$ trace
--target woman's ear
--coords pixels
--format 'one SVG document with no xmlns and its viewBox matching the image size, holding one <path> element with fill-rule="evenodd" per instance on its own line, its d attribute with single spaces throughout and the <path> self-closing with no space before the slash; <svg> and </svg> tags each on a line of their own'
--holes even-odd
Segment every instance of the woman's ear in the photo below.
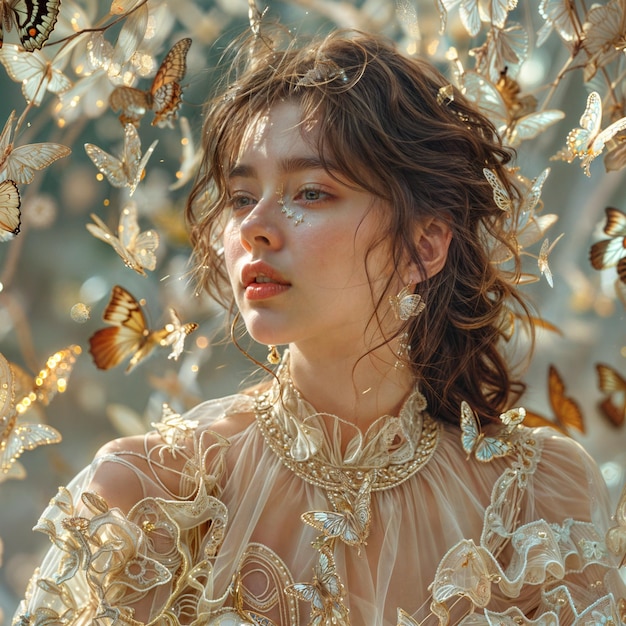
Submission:
<svg viewBox="0 0 626 626">
<path fill-rule="evenodd" d="M 423 281 L 435 275 L 442 270 L 446 262 L 450 243 L 452 238 L 452 232 L 447 221 L 435 218 L 431 218 L 421 223 L 416 234 L 417 238 L 416 247 L 423 266 L 421 267 L 414 263 L 410 264 L 409 270 L 410 274 L 408 284 L 415 284 Z"/>
</svg>

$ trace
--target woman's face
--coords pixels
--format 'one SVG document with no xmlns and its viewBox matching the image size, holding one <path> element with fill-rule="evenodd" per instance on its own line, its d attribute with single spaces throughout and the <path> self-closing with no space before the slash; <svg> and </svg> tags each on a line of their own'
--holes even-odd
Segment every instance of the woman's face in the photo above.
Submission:
<svg viewBox="0 0 626 626">
<path fill-rule="evenodd" d="M 380 335 L 372 336 L 374 304 L 393 272 L 389 255 L 382 245 L 366 256 L 381 229 L 381 201 L 372 195 L 331 176 L 322 166 L 314 146 L 319 129 L 317 124 L 302 125 L 299 105 L 281 102 L 246 129 L 236 164 L 228 175 L 228 191 L 231 199 L 224 237 L 225 260 L 236 302 L 250 335 L 261 344 L 297 344 L 299 348 L 341 354 L 345 350 L 362 354 Z"/>
</svg>

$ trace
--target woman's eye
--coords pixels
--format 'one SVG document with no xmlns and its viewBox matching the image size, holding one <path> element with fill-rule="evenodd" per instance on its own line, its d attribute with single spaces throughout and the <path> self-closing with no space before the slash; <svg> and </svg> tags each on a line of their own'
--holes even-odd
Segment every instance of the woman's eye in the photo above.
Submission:
<svg viewBox="0 0 626 626">
<path fill-rule="evenodd" d="M 325 192 L 318 188 L 305 188 L 300 191 L 299 195 L 300 199 L 304 202 L 317 202 L 328 198 L 329 194 Z"/>
<path fill-rule="evenodd" d="M 234 210 L 245 208 L 253 204 L 253 200 L 250 196 L 243 194 L 238 194 L 236 193 L 231 195 L 229 200 L 229 204 Z"/>
</svg>

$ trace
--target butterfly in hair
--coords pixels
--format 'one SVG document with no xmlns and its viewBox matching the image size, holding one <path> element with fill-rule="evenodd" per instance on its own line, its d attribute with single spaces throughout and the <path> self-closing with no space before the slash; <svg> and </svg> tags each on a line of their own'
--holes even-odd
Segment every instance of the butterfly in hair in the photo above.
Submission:
<svg viewBox="0 0 626 626">
<path fill-rule="evenodd" d="M 618 277 L 626 284 L 626 214 L 617 208 L 611 207 L 606 207 L 605 211 L 606 215 L 606 222 L 603 229 L 604 233 L 608 235 L 609 239 L 604 239 L 595 243 L 591 246 L 589 256 L 592 267 L 597 270 L 602 270 L 617 266 Z"/>
<path fill-rule="evenodd" d="M 493 436 L 486 435 L 482 431 L 480 423 L 475 413 L 466 401 L 462 401 L 460 421 L 461 431 L 461 440 L 463 448 L 468 455 L 473 454 L 478 461 L 487 462 L 499 457 L 505 456 L 513 450 L 513 445 L 510 436 L 515 427 L 522 423 L 526 415 L 525 408 L 513 408 L 499 416 L 503 426 L 499 432 Z"/>
<path fill-rule="evenodd" d="M 156 330 L 149 329 L 140 302 L 122 286 L 113 286 L 110 300 L 104 312 L 103 319 L 112 326 L 98 330 L 89 338 L 90 350 L 96 367 L 106 370 L 116 366 L 130 356 L 130 360 L 125 372 L 130 372 L 137 364 L 148 356 L 157 347 L 173 346 L 169 358 L 177 359 L 183 351 L 185 338 L 199 326 L 195 323 L 183 324 L 174 309 L 169 308 L 170 322 L 160 329 Z"/>
<path fill-rule="evenodd" d="M 580 126 L 570 131 L 567 137 L 565 147 L 550 159 L 553 160 L 564 160 L 571 163 L 576 158 L 581 159 L 581 165 L 586 176 L 590 177 L 590 165 L 593 160 L 602 153 L 607 142 L 626 129 L 626 116 L 617 120 L 602 131 L 602 101 L 600 95 L 594 91 L 589 94 L 584 111 L 579 122 Z"/>
<path fill-rule="evenodd" d="M 15 25 L 22 47 L 30 52 L 36 49 L 41 49 L 49 37 L 54 28 L 59 12 L 61 0 L 0 0 L 0 47 L 2 47 L 4 35 L 4 30 L 10 32 Z"/>
<path fill-rule="evenodd" d="M 152 124 L 160 127 L 172 125 L 182 101 L 182 88 L 180 83 L 186 72 L 186 57 L 192 42 L 191 38 L 185 38 L 178 41 L 170 50 L 158 69 L 149 89 L 145 91 L 137 88 L 122 85 L 115 88 L 109 98 L 109 103 L 113 111 L 121 111 L 119 118 L 124 127 L 128 122 L 137 126 L 145 113 L 149 110 L 154 111 L 154 118 Z"/>
<path fill-rule="evenodd" d="M 598 377 L 598 388 L 607 396 L 600 402 L 599 407 L 602 413 L 612 425 L 619 427 L 623 425 L 626 419 L 626 380 L 619 372 L 609 365 L 597 363 L 596 370 Z"/>
<path fill-rule="evenodd" d="M 554 417 L 554 421 L 534 412 L 528 411 L 525 420 L 525 425 L 529 427 L 551 426 L 567 435 L 569 429 L 574 429 L 584 434 L 586 428 L 583 414 L 578 403 L 572 398 L 566 395 L 566 388 L 563 380 L 558 370 L 554 365 L 550 365 L 548 373 L 548 387 L 549 401 Z"/>
</svg>

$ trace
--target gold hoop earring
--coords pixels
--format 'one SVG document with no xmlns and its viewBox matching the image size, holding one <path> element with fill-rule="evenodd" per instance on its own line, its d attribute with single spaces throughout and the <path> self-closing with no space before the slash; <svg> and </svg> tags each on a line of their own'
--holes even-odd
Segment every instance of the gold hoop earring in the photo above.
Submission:
<svg viewBox="0 0 626 626">
<path fill-rule="evenodd" d="M 409 286 L 405 286 L 396 296 L 389 296 L 389 302 L 397 319 L 406 321 L 413 317 L 417 317 L 424 309 L 426 305 L 421 296 L 410 291 Z"/>
<path fill-rule="evenodd" d="M 267 360 L 270 364 L 275 365 L 279 364 L 281 360 L 280 354 L 276 346 L 269 344 L 268 347 L 268 351 Z"/>
</svg>

